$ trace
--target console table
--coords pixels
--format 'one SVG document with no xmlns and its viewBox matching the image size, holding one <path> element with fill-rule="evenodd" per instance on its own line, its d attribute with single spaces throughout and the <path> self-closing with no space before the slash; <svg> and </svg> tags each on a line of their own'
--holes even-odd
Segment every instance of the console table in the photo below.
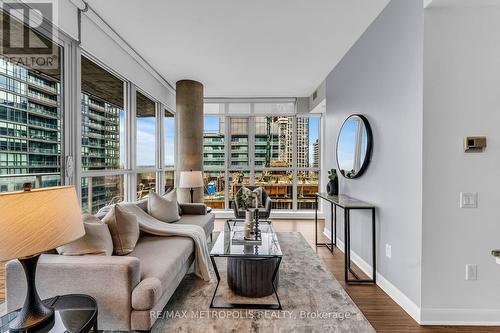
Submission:
<svg viewBox="0 0 500 333">
<path fill-rule="evenodd" d="M 316 241 L 316 246 L 326 246 L 332 253 L 334 247 L 336 244 L 336 222 L 337 218 L 336 213 L 338 207 L 344 210 L 344 252 L 345 260 L 344 264 L 345 282 L 349 284 L 376 284 L 376 236 L 375 213 L 375 206 L 357 199 L 344 195 L 331 196 L 325 193 L 315 193 L 315 200 L 316 205 L 315 212 L 315 229 L 316 233 L 315 237 Z M 372 217 L 372 224 L 371 228 L 372 236 L 372 263 L 373 271 L 371 279 L 362 279 L 351 269 L 350 246 L 350 210 L 370 210 Z M 318 214 L 319 200 L 321 199 L 330 203 L 331 209 L 330 230 L 331 238 L 330 243 L 318 243 L 317 228 L 318 230 Z M 355 278 L 350 278 L 349 273 L 351 273 Z"/>
</svg>

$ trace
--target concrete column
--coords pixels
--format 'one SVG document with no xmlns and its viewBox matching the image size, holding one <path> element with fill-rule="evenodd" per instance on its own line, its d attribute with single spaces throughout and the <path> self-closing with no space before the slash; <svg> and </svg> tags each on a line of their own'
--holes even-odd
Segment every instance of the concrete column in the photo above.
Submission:
<svg viewBox="0 0 500 333">
<path fill-rule="evenodd" d="M 203 171 L 203 85 L 199 82 L 191 80 L 181 80 L 176 83 L 176 104 L 178 155 L 177 164 L 178 162 L 178 178 L 181 171 Z M 185 203 L 190 201 L 190 196 L 189 189 L 178 189 L 179 196 L 178 197 L 179 201 Z M 203 202 L 203 189 L 199 188 L 194 190 L 194 202 Z"/>
</svg>

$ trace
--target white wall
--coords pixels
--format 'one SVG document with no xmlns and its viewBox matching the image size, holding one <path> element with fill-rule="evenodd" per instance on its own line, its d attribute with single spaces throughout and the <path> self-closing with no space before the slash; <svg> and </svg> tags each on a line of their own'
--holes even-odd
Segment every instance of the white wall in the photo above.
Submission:
<svg viewBox="0 0 500 333">
<path fill-rule="evenodd" d="M 377 260 L 379 276 L 379 284 L 417 319 L 421 295 L 421 268 L 422 134 L 423 8 L 421 2 L 413 0 L 392 0 L 336 67 L 328 76 L 326 82 L 326 146 L 323 170 L 336 168 L 335 151 L 337 136 L 343 121 L 351 114 L 362 114 L 367 117 L 372 127 L 374 139 L 374 149 L 371 163 L 363 177 L 354 180 L 340 179 L 340 192 L 373 203 L 377 208 Z M 352 212 L 351 216 L 352 250 L 371 265 L 371 221 L 369 212 Z M 339 211 L 338 237 L 343 240 L 343 213 Z M 392 245 L 392 258 L 388 259 L 385 255 L 385 243 Z"/>
<path fill-rule="evenodd" d="M 500 7 L 430 7 L 425 10 L 424 105 L 424 139 L 423 262 L 422 318 L 423 322 L 480 323 L 500 323 L 500 265 L 496 265 L 489 251 L 500 247 L 500 79 Z M 465 135 L 487 135 L 488 147 L 483 154 L 463 154 L 462 141 Z M 479 192 L 479 205 L 477 209 L 459 209 L 459 191 Z M 478 281 L 465 281 L 465 264 L 478 264 Z"/>
</svg>

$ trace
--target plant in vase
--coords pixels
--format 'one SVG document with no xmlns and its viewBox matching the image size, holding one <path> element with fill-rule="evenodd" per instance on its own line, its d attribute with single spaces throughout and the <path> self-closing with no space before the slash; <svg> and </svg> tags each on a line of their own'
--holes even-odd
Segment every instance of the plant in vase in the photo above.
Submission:
<svg viewBox="0 0 500 333">
<path fill-rule="evenodd" d="M 254 226 L 253 213 L 249 208 L 255 208 L 255 204 L 257 197 L 256 193 L 249 190 L 241 189 L 243 190 L 238 191 L 235 198 L 236 203 L 239 209 L 245 210 L 245 224 L 244 229 L 249 228 L 253 232 Z"/>
<path fill-rule="evenodd" d="M 334 195 L 338 195 L 339 191 L 338 176 L 336 169 L 334 169 L 332 168 L 329 172 L 328 170 L 329 177 L 328 175 L 329 181 L 327 185 L 327 190 L 328 194 L 332 196 Z"/>
</svg>

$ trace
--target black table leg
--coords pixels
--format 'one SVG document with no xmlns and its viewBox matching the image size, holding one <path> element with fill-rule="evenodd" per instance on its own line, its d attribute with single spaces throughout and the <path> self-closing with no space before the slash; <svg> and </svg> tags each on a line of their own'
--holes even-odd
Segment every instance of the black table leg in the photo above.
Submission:
<svg viewBox="0 0 500 333">
<path fill-rule="evenodd" d="M 334 242 L 335 248 L 337 245 L 336 241 L 337 239 L 337 207 L 338 206 L 334 205 L 334 213 L 333 211 L 334 219 Z"/>
<path fill-rule="evenodd" d="M 210 305 L 210 308 L 214 307 L 214 301 L 220 282 L 220 277 L 216 263 L 214 257 L 210 256 L 211 261 L 216 275 L 217 280 L 217 284 L 212 297 Z"/>
<path fill-rule="evenodd" d="M 377 273 L 376 266 L 376 231 L 375 212 L 375 208 L 372 208 L 372 249 L 373 253 L 372 262 L 373 271 L 372 273 L 373 277 L 372 278 L 374 283 L 376 284 L 376 271 Z"/>
<path fill-rule="evenodd" d="M 317 236 L 318 230 L 317 230 L 318 228 L 318 196 L 315 196 L 315 243 L 317 247 L 318 245 L 318 234 Z"/>
<path fill-rule="evenodd" d="M 345 210 L 344 208 L 344 260 L 345 280 L 347 283 L 348 281 L 348 267 L 349 255 L 348 257 L 349 249 L 348 245 L 349 243 L 348 222 L 347 212 L 346 208 Z"/>
<path fill-rule="evenodd" d="M 331 211 L 330 228 L 330 234 L 331 240 L 330 247 L 331 245 L 330 251 L 333 252 L 334 244 L 334 205 L 335 204 L 331 203 Z"/>
<path fill-rule="evenodd" d="M 277 261 L 272 277 L 272 288 L 277 300 L 277 304 L 248 303 L 230 303 L 214 304 L 214 300 L 220 283 L 220 276 L 215 262 L 215 258 L 211 256 L 211 259 L 217 279 L 217 284 L 210 304 L 210 308 L 238 309 L 258 309 L 277 310 L 281 310 L 282 308 L 277 290 L 275 284 L 275 280 L 280 267 L 281 262 L 282 258 L 277 256 Z"/>
<path fill-rule="evenodd" d="M 350 246 L 350 218 L 349 209 L 346 209 L 346 230 L 347 228 L 346 237 L 346 247 L 345 245 L 346 252 L 345 257 L 347 261 L 345 266 L 346 268 L 345 277 L 346 275 L 346 283 L 351 284 L 375 284 L 376 282 L 375 278 L 376 272 L 376 254 L 375 231 L 375 208 L 369 208 L 372 212 L 372 233 L 373 269 L 373 275 L 371 279 L 362 279 L 351 269 Z M 349 272 L 354 276 L 354 279 L 349 279 Z"/>
<path fill-rule="evenodd" d="M 330 227 L 331 238 L 330 242 L 318 242 L 318 202 L 318 196 L 315 196 L 316 209 L 315 210 L 315 241 L 316 247 L 326 247 L 333 253 L 334 244 L 336 247 L 336 243 L 333 238 L 333 224 L 334 218 L 333 213 L 334 205 L 335 204 L 331 203 L 331 211 L 332 215 L 330 220 L 331 228 Z"/>
</svg>

